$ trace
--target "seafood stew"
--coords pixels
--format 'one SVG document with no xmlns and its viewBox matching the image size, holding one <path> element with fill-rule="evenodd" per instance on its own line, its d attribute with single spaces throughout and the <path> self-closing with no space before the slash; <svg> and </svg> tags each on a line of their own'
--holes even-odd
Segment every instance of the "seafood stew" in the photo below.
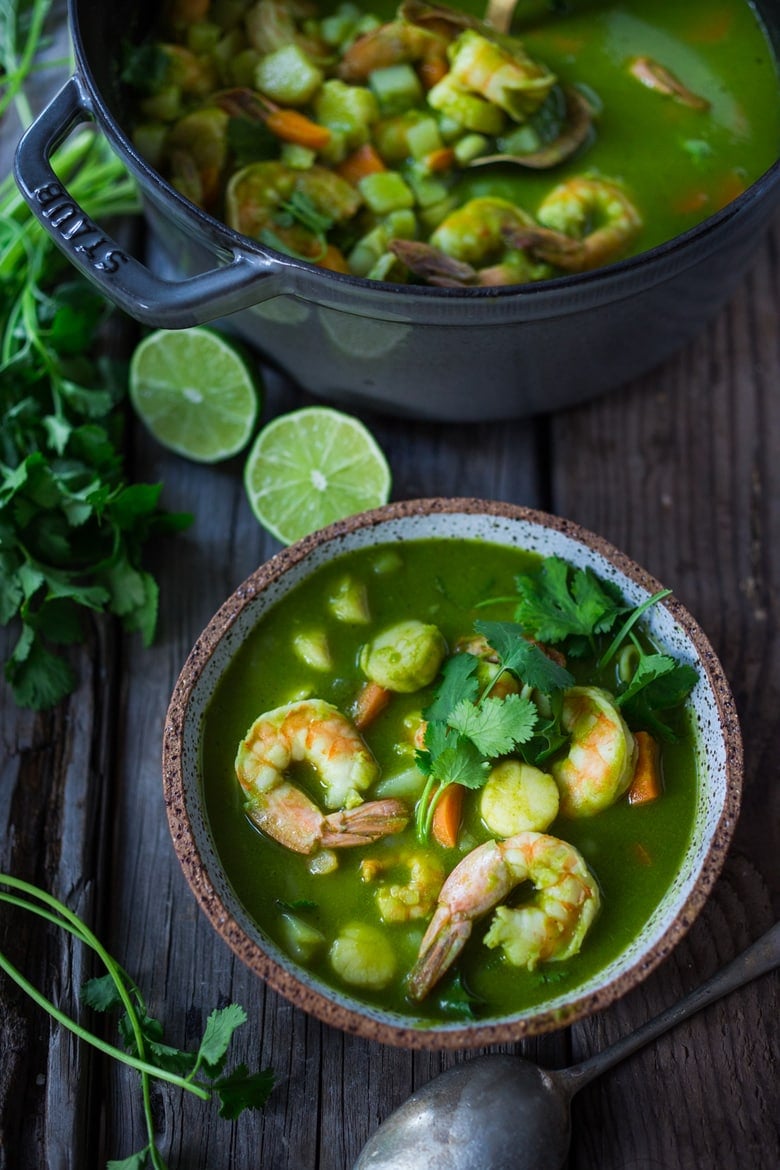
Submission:
<svg viewBox="0 0 780 1170">
<path fill-rule="evenodd" d="M 405 0 L 398 10 L 378 2 L 368 10 L 348 2 L 314 8 L 307 0 L 173 0 L 163 25 L 127 59 L 123 77 L 133 93 L 133 136 L 138 149 L 178 190 L 235 229 L 274 249 L 332 270 L 374 280 L 456 287 L 515 284 L 591 270 L 673 238 L 730 202 L 775 161 L 780 132 L 777 66 L 763 28 L 747 0 L 704 0 L 555 5 L 562 14 L 507 36 L 485 24 L 475 3 L 452 8 Z"/>
<path fill-rule="evenodd" d="M 231 660 L 205 712 L 201 744 L 205 804 L 217 852 L 242 905 L 270 939 L 317 979 L 349 996 L 410 1021 L 446 1023 L 504 1017 L 575 992 L 638 937 L 675 879 L 691 835 L 698 792 L 696 756 L 685 700 L 697 673 L 649 643 L 641 613 L 626 605 L 609 584 L 560 560 L 486 542 L 424 539 L 357 549 L 322 565 L 267 610 Z"/>
</svg>

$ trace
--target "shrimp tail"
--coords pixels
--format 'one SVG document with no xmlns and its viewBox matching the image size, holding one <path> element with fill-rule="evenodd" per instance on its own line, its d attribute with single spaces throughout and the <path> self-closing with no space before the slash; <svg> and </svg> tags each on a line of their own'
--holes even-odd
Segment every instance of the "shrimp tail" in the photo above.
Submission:
<svg viewBox="0 0 780 1170">
<path fill-rule="evenodd" d="M 435 984 L 449 968 L 461 952 L 471 933 L 472 923 L 467 917 L 455 918 L 446 907 L 440 906 L 434 915 L 423 938 L 417 959 L 407 978 L 407 994 L 415 1003 L 423 1000 Z"/>
<path fill-rule="evenodd" d="M 585 248 L 581 241 L 553 229 L 535 226 L 519 227 L 512 226 L 504 229 L 502 234 L 508 246 L 527 252 L 536 259 L 552 264 L 565 270 L 577 271 L 582 267 L 585 257 Z"/>
<path fill-rule="evenodd" d="M 388 248 L 411 272 L 427 281 L 429 284 L 440 287 L 465 287 L 477 283 L 478 274 L 470 264 L 457 260 L 426 242 L 400 239 L 390 240 Z"/>
<path fill-rule="evenodd" d="M 382 838 L 402 831 L 408 822 L 409 814 L 404 804 L 400 801 L 392 799 L 367 802 L 348 810 L 339 810 L 324 817 L 321 830 L 320 843 L 323 847 L 339 848 L 369 844 Z"/>
</svg>

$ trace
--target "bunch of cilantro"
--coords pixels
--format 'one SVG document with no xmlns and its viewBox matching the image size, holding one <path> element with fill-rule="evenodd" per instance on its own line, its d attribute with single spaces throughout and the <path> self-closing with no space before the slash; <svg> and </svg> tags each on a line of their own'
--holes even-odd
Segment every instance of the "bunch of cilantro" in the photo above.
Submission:
<svg viewBox="0 0 780 1170">
<path fill-rule="evenodd" d="M 569 737 L 561 722 L 563 693 L 576 682 L 574 675 L 540 647 L 556 647 L 570 660 L 590 659 L 596 679 L 603 679 L 624 647 L 631 648 L 631 672 L 614 680 L 615 701 L 632 729 L 642 728 L 667 741 L 677 738 L 669 712 L 681 707 L 699 678 L 694 668 L 656 650 L 637 630 L 641 617 L 651 607 L 669 595 L 668 589 L 658 592 L 636 607 L 628 606 L 618 591 L 600 580 L 590 569 L 576 569 L 559 557 L 545 558 L 537 576 L 521 575 L 516 578 L 517 597 L 492 599 L 487 604 L 514 602 L 514 622 L 476 621 L 475 629 L 492 650 L 497 669 L 486 683 L 479 684 L 480 658 L 470 653 L 458 653 L 447 660 L 432 703 L 423 711 L 426 727 L 423 748 L 416 753 L 417 763 L 427 780 L 416 810 L 416 830 L 421 841 L 428 840 L 436 806 L 447 786 L 456 783 L 477 790 L 487 781 L 492 760 L 513 752 L 530 765 L 539 766 L 565 746 Z M 497 679 L 506 672 L 516 677 L 520 690 L 499 697 L 491 695 Z"/>
<path fill-rule="evenodd" d="M 9 174 L 0 184 L 0 625 L 14 623 L 20 633 L 5 665 L 5 676 L 18 705 L 35 709 L 51 708 L 75 687 L 75 676 L 60 648 L 82 639 L 82 617 L 87 611 L 111 613 L 150 643 L 157 623 L 157 584 L 142 564 L 142 547 L 153 534 L 177 530 L 189 522 L 189 517 L 163 514 L 158 505 L 162 485 L 129 484 L 124 465 L 122 427 L 126 369 L 98 352 L 101 329 L 109 310 L 103 298 L 73 272 L 31 214 Z M 59 152 L 53 163 L 75 198 L 94 219 L 138 210 L 137 196 L 132 182 L 103 139 L 84 129 Z M 21 125 L 29 124 L 32 115 L 23 87 L 44 44 L 44 26 L 51 0 L 0 0 L 0 114 L 14 101 Z"/>
</svg>

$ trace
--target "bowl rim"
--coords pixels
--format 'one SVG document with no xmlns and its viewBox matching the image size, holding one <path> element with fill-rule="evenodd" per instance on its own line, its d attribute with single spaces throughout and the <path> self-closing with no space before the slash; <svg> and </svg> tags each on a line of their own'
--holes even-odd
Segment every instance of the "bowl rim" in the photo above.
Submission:
<svg viewBox="0 0 780 1170">
<path fill-rule="evenodd" d="M 607 1007 L 647 977 L 685 936 L 710 895 L 725 862 L 739 815 L 743 774 L 743 746 L 736 704 L 722 667 L 706 635 L 684 605 L 672 594 L 661 603 L 692 643 L 715 698 L 725 760 L 725 797 L 695 880 L 675 916 L 652 945 L 614 979 L 564 1005 L 519 1018 L 469 1022 L 446 1030 L 383 1019 L 331 999 L 323 991 L 302 982 L 251 939 L 225 906 L 200 857 L 188 809 L 182 764 L 187 707 L 192 692 L 225 633 L 257 596 L 321 546 L 334 543 L 355 531 L 414 516 L 463 513 L 524 521 L 566 535 L 601 556 L 642 589 L 654 594 L 664 587 L 635 561 L 602 537 L 575 522 L 523 505 L 468 497 L 430 497 L 392 503 L 338 521 L 281 550 L 255 569 L 216 611 L 190 651 L 175 684 L 165 718 L 162 749 L 163 796 L 174 849 L 189 886 L 206 917 L 237 957 L 279 994 L 320 1021 L 348 1033 L 402 1048 L 437 1050 L 471 1048 L 484 1045 L 514 1042 L 565 1027 Z"/>
</svg>

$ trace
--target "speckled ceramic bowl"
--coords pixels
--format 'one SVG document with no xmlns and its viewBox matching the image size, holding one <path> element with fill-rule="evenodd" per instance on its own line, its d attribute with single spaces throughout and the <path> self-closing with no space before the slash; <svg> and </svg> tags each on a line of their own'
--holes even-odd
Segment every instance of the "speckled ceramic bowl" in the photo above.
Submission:
<svg viewBox="0 0 780 1170">
<path fill-rule="evenodd" d="M 175 849 L 198 902 L 220 936 L 249 967 L 294 1004 L 331 1025 L 378 1041 L 415 1048 L 457 1048 L 504 1042 L 563 1026 L 605 1007 L 643 979 L 684 936 L 710 892 L 721 869 L 738 814 L 742 771 L 741 739 L 734 703 L 722 670 L 705 636 L 682 605 L 672 597 L 650 609 L 646 624 L 655 641 L 680 660 L 694 664 L 700 676 L 691 698 L 699 784 L 693 831 L 677 876 L 639 935 L 612 962 L 571 990 L 556 996 L 554 983 L 548 1002 L 529 1010 L 473 1023 L 456 1022 L 431 1025 L 372 1008 L 332 988 L 288 958 L 255 924 L 231 888 L 216 849 L 205 808 L 201 767 L 201 743 L 204 714 L 218 681 L 246 636 L 266 610 L 317 567 L 349 549 L 420 538 L 479 539 L 561 557 L 616 584 L 633 605 L 660 589 L 658 582 L 604 540 L 567 521 L 513 505 L 469 499 L 436 499 L 401 502 L 340 522 L 280 552 L 248 578 L 222 606 L 194 645 L 174 690 L 165 724 L 163 758 L 165 798 Z"/>
</svg>

